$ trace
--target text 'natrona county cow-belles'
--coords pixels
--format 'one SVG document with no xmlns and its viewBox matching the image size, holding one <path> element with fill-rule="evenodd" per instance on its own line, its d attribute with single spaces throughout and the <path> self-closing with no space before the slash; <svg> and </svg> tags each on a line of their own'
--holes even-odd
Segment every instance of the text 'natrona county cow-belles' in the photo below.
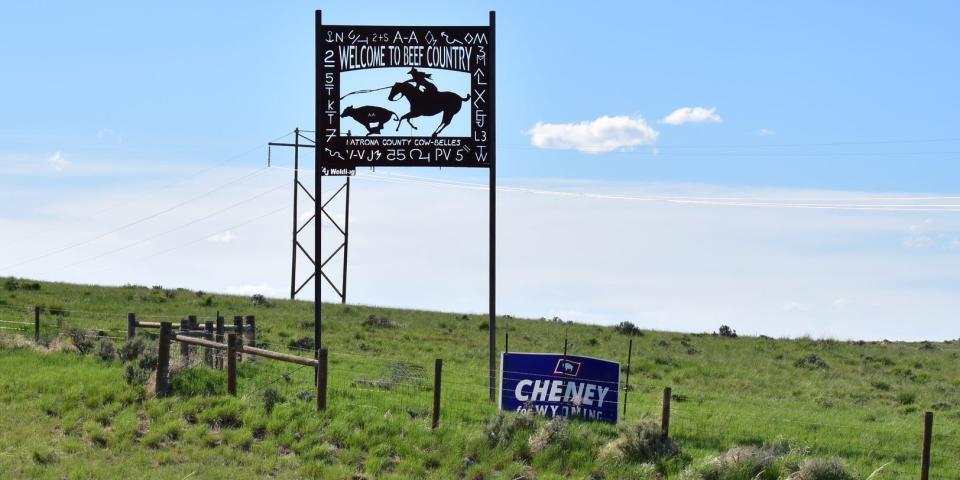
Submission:
<svg viewBox="0 0 960 480">
<path fill-rule="evenodd" d="M 521 413 L 530 412 L 545 416 L 578 417 L 616 423 L 618 415 L 620 363 L 587 357 L 557 354 L 503 353 L 501 361 L 501 375 L 500 408 Z"/>
</svg>

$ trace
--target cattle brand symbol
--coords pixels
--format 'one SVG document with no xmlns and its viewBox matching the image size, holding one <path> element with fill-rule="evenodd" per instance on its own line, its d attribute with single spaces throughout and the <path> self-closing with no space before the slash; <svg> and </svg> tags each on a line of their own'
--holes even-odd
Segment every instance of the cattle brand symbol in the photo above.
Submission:
<svg viewBox="0 0 960 480">
<path fill-rule="evenodd" d="M 322 98 L 318 121 L 318 144 L 325 154 L 318 158 L 320 165 L 329 169 L 354 169 L 359 166 L 391 166 L 490 167 L 493 133 L 491 129 L 494 111 L 491 99 L 493 84 L 493 55 L 491 26 L 448 26 L 414 27 L 322 25 L 317 45 L 319 56 L 318 94 Z"/>
</svg>

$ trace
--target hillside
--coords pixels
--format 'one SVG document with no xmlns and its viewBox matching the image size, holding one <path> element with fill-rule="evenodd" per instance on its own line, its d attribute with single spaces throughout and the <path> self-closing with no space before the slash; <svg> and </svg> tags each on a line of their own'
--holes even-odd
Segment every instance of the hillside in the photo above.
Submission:
<svg viewBox="0 0 960 480">
<path fill-rule="evenodd" d="M 238 398 L 226 397 L 224 372 L 199 366 L 180 371 L 174 398 L 153 399 L 149 384 L 124 379 L 136 374 L 100 343 L 124 344 L 127 312 L 135 312 L 141 321 L 178 321 L 189 314 L 210 321 L 216 316 L 255 315 L 263 348 L 310 356 L 312 336 L 312 303 L 233 296 L 158 287 L 103 287 L 5 279 L 0 292 L 0 404 L 0 469 L 11 478 L 125 478 L 148 472 L 155 478 L 532 478 L 743 478 L 780 478 L 805 467 L 803 478 L 865 478 L 884 465 L 875 478 L 918 477 L 924 411 L 935 411 L 932 478 L 960 478 L 960 374 L 960 342 L 844 342 L 825 339 L 777 339 L 646 331 L 629 334 L 614 328 L 541 319 L 499 318 L 501 351 L 508 330 L 510 351 L 561 351 L 567 334 L 571 353 L 620 360 L 626 373 L 628 341 L 634 340 L 625 423 L 634 429 L 576 421 L 567 424 L 496 416 L 496 408 L 486 400 L 487 323 L 482 316 L 346 305 L 325 305 L 324 342 L 330 353 L 329 409 L 319 414 L 312 409 L 312 370 L 265 360 L 240 362 Z M 672 387 L 671 445 L 656 445 L 650 460 L 622 445 L 643 444 L 641 422 L 646 416 L 659 422 L 661 395 L 664 387 Z M 439 357 L 444 363 L 441 427 L 432 432 L 429 423 L 434 360 Z M 813 459 L 841 458 L 852 477 L 820 477 L 808 472 L 832 463 Z M 32 343 L 33 306 L 42 306 L 43 340 L 39 346 Z M 744 471 L 731 477 L 713 475 L 725 465 Z M 82 342 L 90 341 L 86 356 L 72 351 Z"/>
</svg>

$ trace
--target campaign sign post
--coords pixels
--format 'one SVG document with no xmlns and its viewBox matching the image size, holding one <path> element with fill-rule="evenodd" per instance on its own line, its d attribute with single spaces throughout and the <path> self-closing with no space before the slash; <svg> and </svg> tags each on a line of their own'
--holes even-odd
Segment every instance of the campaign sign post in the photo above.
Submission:
<svg viewBox="0 0 960 480">
<path fill-rule="evenodd" d="M 499 402 L 501 410 L 522 413 L 531 411 L 539 415 L 548 416 L 574 417 L 616 423 L 618 419 L 620 363 L 585 356 L 539 353 L 510 353 L 501 353 L 500 387 Z"/>
</svg>

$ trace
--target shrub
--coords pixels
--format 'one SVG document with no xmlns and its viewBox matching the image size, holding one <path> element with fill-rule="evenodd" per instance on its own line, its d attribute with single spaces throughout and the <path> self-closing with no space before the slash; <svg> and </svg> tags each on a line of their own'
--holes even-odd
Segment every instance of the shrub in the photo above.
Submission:
<svg viewBox="0 0 960 480">
<path fill-rule="evenodd" d="M 543 424 L 528 440 L 528 444 L 531 453 L 538 453 L 544 450 L 553 444 L 558 444 L 563 442 L 567 439 L 569 422 L 566 418 L 557 416 L 552 418 Z"/>
<path fill-rule="evenodd" d="M 727 325 L 721 325 L 718 331 L 718 335 L 722 337 L 733 338 L 737 338 L 737 334 L 735 330 Z"/>
<path fill-rule="evenodd" d="M 31 452 L 31 457 L 34 462 L 39 465 L 47 465 L 56 462 L 58 459 L 56 452 L 52 447 L 46 446 L 40 446 L 34 448 Z"/>
<path fill-rule="evenodd" d="M 485 418 L 481 425 L 481 429 L 490 446 L 493 447 L 509 444 L 514 435 L 522 430 L 531 430 L 535 425 L 533 414 L 519 414 L 499 412 Z"/>
<path fill-rule="evenodd" d="M 149 347 L 147 340 L 142 337 L 135 337 L 134 339 L 128 340 L 120 347 L 118 354 L 119 358 L 123 361 L 133 361 L 143 356 Z"/>
<path fill-rule="evenodd" d="M 790 477 L 793 480 L 851 480 L 853 477 L 847 470 L 846 466 L 841 459 L 824 459 L 814 458 L 803 463 L 798 471 Z"/>
<path fill-rule="evenodd" d="M 95 346 L 93 341 L 88 334 L 88 333 L 80 329 L 72 328 L 67 332 L 73 344 L 81 354 L 85 354 L 93 350 Z"/>
<path fill-rule="evenodd" d="M 399 323 L 394 321 L 385 316 L 378 316 L 375 314 L 370 314 L 367 319 L 363 324 L 368 327 L 379 328 L 399 328 L 403 326 Z"/>
<path fill-rule="evenodd" d="M 267 413 L 272 413 L 275 405 L 284 401 L 284 399 L 278 390 L 274 388 L 270 387 L 264 390 L 262 394 L 262 400 L 264 404 L 264 408 Z"/>
<path fill-rule="evenodd" d="M 31 291 L 37 291 L 41 289 L 41 285 L 36 282 L 25 282 L 12 277 L 10 277 L 5 280 L 4 285 L 4 289 L 8 291 L 24 290 Z"/>
<path fill-rule="evenodd" d="M 794 362 L 794 366 L 798 368 L 806 368 L 812 370 L 825 370 L 830 368 L 827 362 L 815 354 L 808 355 L 808 356 L 801 358 Z"/>
<path fill-rule="evenodd" d="M 314 339 L 307 336 L 303 336 L 296 339 L 290 340 L 288 344 L 292 349 L 311 350 L 315 349 Z"/>
<path fill-rule="evenodd" d="M 487 321 L 483 321 L 478 325 L 478 329 L 484 331 L 489 330 L 489 322 Z"/>
<path fill-rule="evenodd" d="M 147 383 L 152 373 L 151 370 L 141 368 L 134 364 L 129 363 L 125 365 L 124 378 L 127 383 L 131 385 L 143 385 Z"/>
<path fill-rule="evenodd" d="M 659 425 L 651 419 L 647 418 L 638 422 L 630 423 L 623 426 L 619 437 L 605 446 L 601 451 L 600 456 L 618 458 L 624 461 L 640 463 L 647 463 L 669 458 L 679 457 L 681 453 L 679 447 L 668 437 L 663 434 Z"/>
<path fill-rule="evenodd" d="M 108 361 L 113 361 L 116 357 L 116 347 L 111 339 L 104 338 L 99 341 L 97 347 L 97 355 L 101 360 Z"/>
<path fill-rule="evenodd" d="M 891 387 L 888 383 L 881 381 L 873 381 L 872 380 L 871 385 L 878 390 L 883 391 L 888 391 L 892 388 Z"/>
<path fill-rule="evenodd" d="M 254 294 L 251 298 L 252 304 L 256 306 L 263 306 L 268 307 L 272 306 L 271 302 L 262 294 Z"/>
<path fill-rule="evenodd" d="M 896 396 L 897 402 L 901 405 L 909 405 L 913 404 L 916 400 L 916 393 L 912 391 L 900 391 Z"/>
<path fill-rule="evenodd" d="M 644 336 L 643 332 L 637 326 L 632 323 L 628 321 L 623 321 L 614 327 L 616 332 L 624 335 L 633 336 Z"/>
</svg>

